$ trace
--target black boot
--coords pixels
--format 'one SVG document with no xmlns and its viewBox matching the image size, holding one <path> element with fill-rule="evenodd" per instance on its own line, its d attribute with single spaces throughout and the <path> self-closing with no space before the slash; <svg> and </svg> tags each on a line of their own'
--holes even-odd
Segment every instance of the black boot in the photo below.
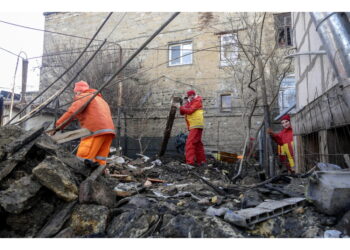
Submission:
<svg viewBox="0 0 350 250">
<path fill-rule="evenodd" d="M 94 162 L 88 159 L 85 159 L 84 161 L 84 165 L 86 166 L 93 171 L 99 167 L 100 166 L 98 162 Z"/>
</svg>

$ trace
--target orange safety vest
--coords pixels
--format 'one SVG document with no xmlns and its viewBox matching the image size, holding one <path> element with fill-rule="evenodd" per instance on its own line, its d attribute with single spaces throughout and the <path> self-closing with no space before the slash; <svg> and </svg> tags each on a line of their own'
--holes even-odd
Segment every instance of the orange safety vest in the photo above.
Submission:
<svg viewBox="0 0 350 250">
<path fill-rule="evenodd" d="M 115 129 L 110 110 L 109 106 L 100 93 L 89 103 L 89 104 L 86 108 L 79 113 L 71 120 L 78 119 L 81 127 L 90 130 L 93 134 L 88 137 L 106 134 L 113 134 L 115 137 Z M 58 126 L 70 118 L 73 113 L 74 113 L 88 101 L 91 97 L 97 90 L 93 89 L 89 89 L 78 95 L 75 96 L 73 104 L 69 107 L 67 111 L 56 121 L 56 126 Z M 67 123 L 65 126 L 69 124 Z"/>
<path fill-rule="evenodd" d="M 188 129 L 189 130 L 196 128 L 200 128 L 203 129 L 204 127 L 204 114 L 203 116 L 204 111 L 203 110 L 202 99 L 199 95 L 190 102 L 185 105 L 180 107 L 180 113 L 181 115 L 185 115 L 185 118 Z"/>
</svg>

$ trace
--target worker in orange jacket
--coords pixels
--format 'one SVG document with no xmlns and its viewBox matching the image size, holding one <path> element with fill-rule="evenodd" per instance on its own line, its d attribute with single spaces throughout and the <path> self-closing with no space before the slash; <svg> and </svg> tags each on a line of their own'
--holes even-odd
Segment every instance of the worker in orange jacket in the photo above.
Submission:
<svg viewBox="0 0 350 250">
<path fill-rule="evenodd" d="M 290 116 L 288 115 L 284 115 L 281 119 L 281 125 L 283 126 L 283 130 L 282 131 L 278 133 L 274 133 L 270 127 L 267 131 L 267 133 L 271 135 L 272 139 L 278 144 L 278 152 L 281 164 L 285 166 L 290 173 L 294 174 L 295 172 L 294 152 L 293 147 L 293 132 L 290 121 Z"/>
<path fill-rule="evenodd" d="M 62 129 L 73 120 L 78 119 L 81 127 L 88 129 L 92 133 L 90 136 L 82 138 L 77 151 L 77 157 L 84 161 L 85 165 L 96 167 L 99 165 L 106 165 L 106 160 L 109 154 L 110 148 L 112 141 L 115 136 L 115 130 L 109 106 L 100 93 L 90 102 L 86 108 L 81 111 L 72 120 L 71 116 L 86 103 L 97 90 L 93 89 L 90 89 L 89 85 L 84 81 L 80 81 L 75 84 L 74 91 L 75 95 L 73 104 L 68 109 L 57 121 L 55 125 L 59 126 L 67 120 L 71 120 L 61 128 Z"/>
<path fill-rule="evenodd" d="M 185 116 L 186 123 L 189 131 L 189 134 L 186 143 L 185 149 L 186 163 L 190 165 L 194 165 L 196 161 L 198 165 L 202 165 L 206 164 L 206 160 L 204 148 L 202 141 L 202 135 L 204 127 L 204 122 L 202 98 L 196 94 L 194 90 L 187 91 L 188 102 L 180 107 L 180 114 Z"/>
</svg>

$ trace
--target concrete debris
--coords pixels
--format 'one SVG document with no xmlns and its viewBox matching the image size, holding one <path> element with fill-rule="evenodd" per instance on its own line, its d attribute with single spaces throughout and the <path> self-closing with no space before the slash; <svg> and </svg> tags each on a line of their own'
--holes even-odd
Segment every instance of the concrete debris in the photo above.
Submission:
<svg viewBox="0 0 350 250">
<path fill-rule="evenodd" d="M 113 155 L 113 156 L 107 158 L 107 163 L 108 163 L 112 164 L 110 163 L 119 164 L 124 164 L 125 162 L 124 158 L 122 157 L 117 156 Z"/>
<path fill-rule="evenodd" d="M 338 170 L 336 171 L 315 171 L 313 175 L 310 177 L 306 192 L 306 196 L 309 201 L 313 202 L 320 211 L 329 215 L 336 215 L 344 213 L 350 209 L 350 171 L 342 170 Z"/>
<path fill-rule="evenodd" d="M 345 235 L 346 235 L 350 236 L 350 210 L 347 212 L 346 212 L 338 222 L 335 227 L 336 229 L 340 231 Z M 332 226 L 335 224 L 331 225 Z"/>
<path fill-rule="evenodd" d="M 220 216 L 218 217 L 225 215 L 226 213 L 229 209 L 224 207 L 218 208 L 217 209 L 213 207 L 209 207 L 206 211 L 206 215 L 211 216 Z"/>
<path fill-rule="evenodd" d="M 92 180 L 88 178 L 88 179 L 80 184 L 79 191 L 79 202 L 82 204 L 92 204 L 103 205 L 109 207 L 113 207 L 116 202 L 115 200 L 115 196 L 114 192 L 110 188 L 110 187 L 103 182 L 100 182 Z"/>
<path fill-rule="evenodd" d="M 341 232 L 337 230 L 328 230 L 324 232 L 324 238 L 341 238 L 342 232 Z"/>
<path fill-rule="evenodd" d="M 73 209 L 77 202 L 73 201 L 74 202 L 67 203 L 62 205 L 62 208 L 57 211 L 55 215 L 54 214 L 41 230 L 38 234 L 37 238 L 47 238 L 53 236 L 57 233 L 59 232 L 59 231 L 69 218 Z"/>
<path fill-rule="evenodd" d="M 41 184 L 32 178 L 32 175 L 26 176 L 16 181 L 7 189 L 3 191 L 0 191 L 0 204 L 7 212 L 11 213 L 18 214 L 25 210 L 29 208 L 34 204 L 36 195 L 42 186 Z"/>
<path fill-rule="evenodd" d="M 108 208 L 104 206 L 96 205 L 91 205 L 83 204 L 77 206 L 74 210 L 72 214 L 71 219 L 70 226 L 76 236 L 87 236 L 97 234 L 104 234 L 107 224 L 107 220 L 109 212 Z"/>
<path fill-rule="evenodd" d="M 140 154 L 135 154 L 138 156 L 140 156 L 143 162 L 148 162 L 150 159 L 150 157 Z"/>
<path fill-rule="evenodd" d="M 41 184 L 54 192 L 59 197 L 69 202 L 74 200 L 78 198 L 78 188 L 74 180 L 74 178 L 69 168 L 64 165 L 58 158 L 49 155 L 46 159 L 33 169 L 34 176 L 38 179 Z"/>
<path fill-rule="evenodd" d="M 303 194 L 308 183 L 306 178 L 282 177 L 261 184 L 255 168 L 246 168 L 241 177 L 234 185 L 229 179 L 236 174 L 237 166 L 210 159 L 207 165 L 199 167 L 184 164 L 183 156 L 164 156 L 159 159 L 140 154 L 135 160 L 125 156 L 112 155 L 107 159 L 107 167 L 109 174 L 105 174 L 104 165 L 93 170 L 86 166 L 66 149 L 65 143 L 59 145 L 48 136 L 39 132 L 42 128 L 26 132 L 16 126 L 0 127 L 0 238 L 50 238 L 105 238 L 182 238 L 275 237 L 284 238 L 347 237 L 350 232 L 350 213 L 345 205 L 348 199 L 343 198 L 347 189 L 345 181 L 347 175 L 344 170 L 318 171 L 311 181 L 317 179 L 319 183 L 313 183 L 309 197 L 320 197 L 315 193 L 327 190 L 330 197 L 325 196 L 320 203 L 317 198 L 311 203 L 306 203 Z M 330 208 L 342 211 L 332 217 L 327 214 L 325 208 Z M 344 206 L 339 209 L 340 202 Z"/>
<path fill-rule="evenodd" d="M 258 223 L 283 214 L 287 213 L 300 206 L 303 205 L 304 198 L 288 198 L 286 199 L 277 201 L 273 200 L 264 202 L 254 208 L 243 209 L 238 211 L 227 211 L 224 218 L 226 222 L 227 221 L 236 225 L 244 227 L 249 228 Z"/>
<path fill-rule="evenodd" d="M 321 171 L 335 171 L 343 169 L 339 166 L 334 164 L 326 163 L 317 163 L 316 165 L 318 170 Z"/>
<path fill-rule="evenodd" d="M 152 182 L 148 180 L 146 180 L 146 182 L 142 185 L 145 187 L 151 187 L 152 186 Z"/>
<path fill-rule="evenodd" d="M 141 184 L 137 183 L 120 183 L 113 189 L 117 196 L 124 197 L 130 196 L 137 193 L 141 188 Z"/>
</svg>

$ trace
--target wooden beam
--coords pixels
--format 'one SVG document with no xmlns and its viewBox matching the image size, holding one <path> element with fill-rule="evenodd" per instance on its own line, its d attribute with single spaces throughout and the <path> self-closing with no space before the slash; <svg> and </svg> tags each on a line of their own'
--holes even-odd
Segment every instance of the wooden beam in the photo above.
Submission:
<svg viewBox="0 0 350 250">
<path fill-rule="evenodd" d="M 162 140 L 161 148 L 159 154 L 159 156 L 163 156 L 166 150 L 169 139 L 171 135 L 171 132 L 172 128 L 176 113 L 177 107 L 174 105 L 172 105 L 176 102 L 181 102 L 182 100 L 181 98 L 177 97 L 173 97 L 169 114 L 167 120 L 166 127 L 164 133 L 163 142 Z"/>
<path fill-rule="evenodd" d="M 60 144 L 77 139 L 83 137 L 91 135 L 91 133 L 88 129 L 84 128 L 83 128 L 76 130 L 67 132 L 65 133 L 58 133 L 52 136 L 51 138 L 54 140 L 59 144 Z"/>
<path fill-rule="evenodd" d="M 346 164 L 349 169 L 350 167 L 350 158 L 349 154 L 344 154 L 343 156 Z"/>
<path fill-rule="evenodd" d="M 294 138 L 293 140 L 295 152 L 294 157 L 296 169 L 296 173 L 306 172 L 305 171 L 305 164 L 303 146 L 303 140 L 302 136 L 294 136 Z"/>
<path fill-rule="evenodd" d="M 328 141 L 327 130 L 322 130 L 318 132 L 319 141 L 319 145 L 320 161 L 325 163 L 329 162 L 329 158 L 328 156 L 329 154 L 328 143 L 329 145 Z"/>
</svg>

